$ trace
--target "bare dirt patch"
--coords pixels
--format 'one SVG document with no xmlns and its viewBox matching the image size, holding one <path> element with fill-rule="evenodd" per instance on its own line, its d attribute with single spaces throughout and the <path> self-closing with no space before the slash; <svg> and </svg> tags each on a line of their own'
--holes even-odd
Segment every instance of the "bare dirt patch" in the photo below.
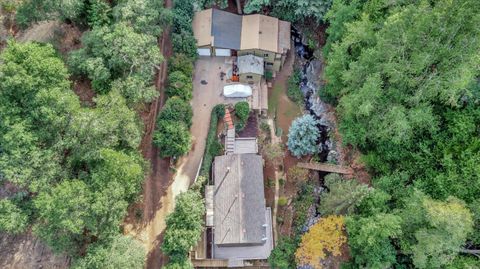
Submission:
<svg viewBox="0 0 480 269">
<path fill-rule="evenodd" d="M 29 232 L 19 235 L 12 235 L 4 233 L 0 233 L 0 268 L 9 269 L 38 268 L 50 268 L 61 269 L 68 268 L 71 262 L 70 258 L 64 255 L 54 255 L 50 249 L 43 243 Z"/>
<path fill-rule="evenodd" d="M 62 23 L 60 26 L 55 29 L 52 42 L 53 42 L 55 46 L 62 56 L 66 58 L 69 52 L 81 48 L 81 43 L 82 31 L 77 27 L 71 24 Z"/>
<path fill-rule="evenodd" d="M 25 30 L 17 33 L 17 40 L 20 42 L 24 42 L 33 41 L 42 42 L 46 43 L 51 41 L 54 37 L 55 31 L 59 29 L 60 25 L 61 25 L 59 21 L 43 21 L 38 23 L 34 24 Z"/>
<path fill-rule="evenodd" d="M 85 78 L 74 78 L 76 79 L 72 79 L 73 83 L 73 91 L 76 93 L 80 100 L 83 105 L 89 106 L 93 106 L 94 104 L 93 99 L 96 95 L 92 88 L 90 80 L 89 80 Z"/>
</svg>

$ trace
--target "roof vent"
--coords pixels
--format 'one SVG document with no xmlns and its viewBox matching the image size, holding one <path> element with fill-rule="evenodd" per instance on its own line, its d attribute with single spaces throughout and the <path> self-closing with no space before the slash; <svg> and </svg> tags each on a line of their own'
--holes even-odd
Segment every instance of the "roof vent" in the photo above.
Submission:
<svg viewBox="0 0 480 269">
<path fill-rule="evenodd" d="M 259 34 L 262 34 L 262 31 L 259 31 Z"/>
</svg>

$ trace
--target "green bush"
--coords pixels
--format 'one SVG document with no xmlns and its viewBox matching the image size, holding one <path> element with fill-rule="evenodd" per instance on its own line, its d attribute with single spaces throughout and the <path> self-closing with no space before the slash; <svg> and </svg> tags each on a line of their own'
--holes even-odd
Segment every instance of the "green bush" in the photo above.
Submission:
<svg viewBox="0 0 480 269">
<path fill-rule="evenodd" d="M 209 151 L 209 153 L 213 156 L 217 156 L 222 154 L 223 150 L 223 145 L 216 139 L 215 139 L 210 146 Z"/>
<path fill-rule="evenodd" d="M 159 115 L 157 121 L 157 125 L 162 121 L 170 121 L 180 123 L 184 123 L 189 128 L 191 127 L 193 114 L 192 108 L 190 104 L 180 98 L 175 96 L 175 97 L 170 98 L 166 101 L 165 105 Z"/>
<path fill-rule="evenodd" d="M 203 216 L 205 212 L 204 202 L 200 193 L 195 190 L 189 190 L 177 196 L 175 208 L 174 212 L 169 215 L 166 220 L 166 224 L 167 226 L 163 243 L 161 248 L 163 252 L 169 256 L 171 262 L 177 262 L 185 260 L 191 247 L 195 245 L 200 237 L 203 230 Z"/>
<path fill-rule="evenodd" d="M 287 96 L 294 102 L 298 103 L 302 103 L 304 97 L 302 91 L 300 90 L 301 74 L 300 70 L 296 69 L 290 77 L 289 76 L 288 83 Z"/>
<path fill-rule="evenodd" d="M 166 90 L 166 93 L 168 97 L 170 97 L 177 96 L 186 101 L 190 101 L 192 99 L 192 95 L 193 87 L 191 78 L 179 71 L 171 72 L 168 76 L 168 86 Z"/>
<path fill-rule="evenodd" d="M 272 71 L 268 70 L 266 71 L 265 71 L 264 75 L 266 80 L 271 80 L 273 78 L 273 74 Z"/>
<path fill-rule="evenodd" d="M 0 199 L 0 231 L 4 231 L 9 233 L 16 234 L 22 232 L 26 229 L 28 222 L 28 216 L 15 204 L 11 200 L 7 199 Z"/>
<path fill-rule="evenodd" d="M 185 124 L 177 122 L 167 121 L 162 121 L 158 124 L 157 129 L 154 133 L 153 141 L 154 145 L 160 149 L 160 155 L 163 157 L 177 157 L 181 156 L 185 154 L 190 150 L 191 146 L 191 135 L 188 129 Z"/>
<path fill-rule="evenodd" d="M 182 30 L 180 33 L 173 33 L 172 36 L 172 45 L 174 53 L 179 53 L 184 54 L 193 59 L 195 59 L 198 57 L 197 50 L 196 41 L 192 33 L 187 31 Z"/>
<path fill-rule="evenodd" d="M 278 198 L 278 206 L 282 207 L 287 205 L 288 203 L 288 201 L 287 197 L 283 196 L 282 196 Z"/>
<path fill-rule="evenodd" d="M 235 128 L 236 132 L 238 132 L 244 129 L 245 125 L 245 123 L 243 122 L 237 121 L 239 122 L 235 122 Z"/>
<path fill-rule="evenodd" d="M 194 59 L 184 54 L 180 53 L 175 53 L 169 60 L 168 67 L 169 73 L 176 72 L 174 71 L 179 71 L 186 75 L 187 76 L 192 76 L 193 74 L 194 68 L 194 64 L 193 66 Z"/>
<path fill-rule="evenodd" d="M 235 130 L 238 132 L 244 129 L 248 120 L 250 110 L 248 102 L 244 101 L 236 103 L 235 106 L 235 114 L 239 121 L 235 121 Z"/>
<path fill-rule="evenodd" d="M 205 151 L 203 159 L 202 166 L 200 171 L 200 175 L 209 178 L 210 171 L 214 156 L 212 150 L 212 145 L 216 140 L 216 133 L 218 120 L 224 117 L 225 111 L 225 106 L 222 104 L 218 104 L 212 109 L 211 116 L 209 131 L 207 137 Z"/>
<path fill-rule="evenodd" d="M 278 243 L 271 253 L 268 259 L 271 268 L 288 269 L 292 269 L 296 268 L 295 263 L 295 252 L 297 248 L 298 244 L 295 239 L 287 237 L 281 237 Z"/>
</svg>

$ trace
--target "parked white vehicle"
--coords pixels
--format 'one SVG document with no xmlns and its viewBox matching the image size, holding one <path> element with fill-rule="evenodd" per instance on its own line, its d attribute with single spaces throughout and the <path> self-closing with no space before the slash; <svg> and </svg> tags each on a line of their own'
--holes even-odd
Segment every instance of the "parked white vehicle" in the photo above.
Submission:
<svg viewBox="0 0 480 269">
<path fill-rule="evenodd" d="M 241 84 L 230 84 L 223 87 L 223 94 L 225 97 L 236 98 L 244 98 L 248 97 L 252 95 L 252 89 L 249 85 Z"/>
</svg>

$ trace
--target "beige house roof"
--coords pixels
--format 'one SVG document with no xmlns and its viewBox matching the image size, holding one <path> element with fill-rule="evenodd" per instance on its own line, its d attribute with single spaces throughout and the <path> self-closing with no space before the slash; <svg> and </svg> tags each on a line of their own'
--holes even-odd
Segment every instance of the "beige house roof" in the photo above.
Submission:
<svg viewBox="0 0 480 269">
<path fill-rule="evenodd" d="M 278 52 L 278 34 L 279 20 L 276 18 L 270 17 L 263 15 L 256 14 L 254 15 L 249 15 L 243 16 L 242 22 L 241 45 L 240 50 L 259 49 L 274 52 Z"/>
<path fill-rule="evenodd" d="M 197 47 L 207 46 L 213 44 L 213 37 L 211 32 L 212 24 L 212 9 L 207 9 L 195 13 L 192 24 L 194 33 L 194 36 L 197 41 Z"/>
<path fill-rule="evenodd" d="M 194 36 L 197 41 L 197 47 L 210 46 L 240 50 L 256 49 L 279 53 L 285 53 L 290 47 L 290 23 L 280 20 L 276 18 L 258 14 L 241 16 L 236 14 L 216 9 L 207 9 L 195 13 L 192 24 L 193 26 Z"/>
<path fill-rule="evenodd" d="M 289 50 L 290 50 L 291 46 L 291 23 L 286 21 L 283 21 L 279 20 L 279 26 L 278 33 L 279 31 L 278 38 L 278 53 L 284 53 Z"/>
</svg>

